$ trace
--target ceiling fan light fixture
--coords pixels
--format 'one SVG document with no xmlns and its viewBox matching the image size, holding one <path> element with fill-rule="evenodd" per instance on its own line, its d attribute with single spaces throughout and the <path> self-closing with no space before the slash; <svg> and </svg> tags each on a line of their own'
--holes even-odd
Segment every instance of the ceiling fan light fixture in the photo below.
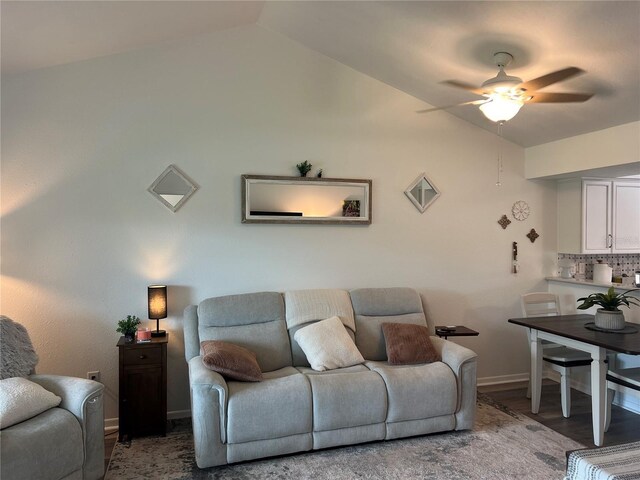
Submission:
<svg viewBox="0 0 640 480">
<path fill-rule="evenodd" d="M 490 100 L 480 105 L 479 108 L 485 116 L 487 118 L 492 121 L 497 123 L 501 122 L 505 122 L 513 118 L 517 114 L 524 103 L 522 100 L 512 99 L 508 97 L 497 95 L 493 95 Z"/>
<path fill-rule="evenodd" d="M 424 113 L 452 108 L 464 105 L 478 105 L 484 116 L 493 122 L 501 124 L 513 118 L 525 103 L 574 103 L 585 102 L 592 97 L 594 93 L 579 93 L 539 92 L 546 87 L 584 73 L 584 70 L 577 67 L 568 67 L 524 82 L 521 78 L 509 75 L 505 72 L 505 68 L 513 61 L 513 57 L 510 53 L 501 51 L 494 54 L 494 62 L 498 68 L 497 75 L 487 80 L 478 88 L 471 84 L 456 80 L 447 80 L 441 83 L 470 92 L 483 98 L 475 101 L 468 101 L 447 106 L 427 109 L 418 111 L 417 113 Z"/>
<path fill-rule="evenodd" d="M 515 88 L 523 82 L 521 78 L 507 75 L 501 66 L 499 73 L 494 77 L 485 81 L 480 87 L 484 89 L 496 93 L 506 93 L 511 92 L 511 90 Z"/>
</svg>

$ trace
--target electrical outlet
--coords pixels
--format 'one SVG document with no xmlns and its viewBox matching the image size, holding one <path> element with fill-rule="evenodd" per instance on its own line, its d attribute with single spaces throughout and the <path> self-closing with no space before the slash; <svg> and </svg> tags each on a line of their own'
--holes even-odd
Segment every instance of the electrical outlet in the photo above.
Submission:
<svg viewBox="0 0 640 480">
<path fill-rule="evenodd" d="M 87 379 L 93 380 L 99 382 L 100 382 L 100 371 L 89 371 L 91 372 L 87 372 Z"/>
</svg>

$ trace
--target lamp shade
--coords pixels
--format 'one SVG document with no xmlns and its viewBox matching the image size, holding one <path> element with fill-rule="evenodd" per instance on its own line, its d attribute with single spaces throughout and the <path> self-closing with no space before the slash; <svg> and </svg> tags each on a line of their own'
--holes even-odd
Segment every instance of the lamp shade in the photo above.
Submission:
<svg viewBox="0 0 640 480">
<path fill-rule="evenodd" d="M 167 287 L 163 285 L 152 285 L 148 287 L 148 319 L 162 319 L 167 317 Z"/>
<path fill-rule="evenodd" d="M 491 100 L 480 105 L 479 108 L 488 119 L 495 122 L 504 122 L 513 118 L 519 111 L 523 104 L 522 100 L 516 100 L 499 95 L 493 95 Z"/>
</svg>

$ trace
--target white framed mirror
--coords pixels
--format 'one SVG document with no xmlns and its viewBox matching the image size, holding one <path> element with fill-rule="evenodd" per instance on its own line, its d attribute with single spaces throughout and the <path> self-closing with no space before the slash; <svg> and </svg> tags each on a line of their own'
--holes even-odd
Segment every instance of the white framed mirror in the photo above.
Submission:
<svg viewBox="0 0 640 480">
<path fill-rule="evenodd" d="M 367 225 L 371 224 L 371 180 L 271 176 L 253 175 L 242 175 L 242 223 L 307 224 L 318 224 Z"/>
<path fill-rule="evenodd" d="M 147 190 L 164 205 L 174 213 L 192 196 L 199 187 L 174 165 L 170 165 L 153 183 Z"/>
<path fill-rule="evenodd" d="M 427 177 L 425 173 L 421 173 L 407 188 L 404 192 L 405 194 L 418 210 L 422 213 L 440 196 L 440 193 L 431 180 Z"/>
</svg>

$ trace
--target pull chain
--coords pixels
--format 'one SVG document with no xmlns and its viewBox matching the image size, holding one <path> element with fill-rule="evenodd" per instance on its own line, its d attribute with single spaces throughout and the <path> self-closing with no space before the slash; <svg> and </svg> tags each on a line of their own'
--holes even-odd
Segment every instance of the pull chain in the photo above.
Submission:
<svg viewBox="0 0 640 480">
<path fill-rule="evenodd" d="M 499 144 L 497 162 L 497 177 L 496 186 L 502 186 L 501 179 L 501 175 L 503 170 L 502 157 L 502 126 L 504 125 L 504 121 L 498 122 L 498 128 Z"/>
</svg>

